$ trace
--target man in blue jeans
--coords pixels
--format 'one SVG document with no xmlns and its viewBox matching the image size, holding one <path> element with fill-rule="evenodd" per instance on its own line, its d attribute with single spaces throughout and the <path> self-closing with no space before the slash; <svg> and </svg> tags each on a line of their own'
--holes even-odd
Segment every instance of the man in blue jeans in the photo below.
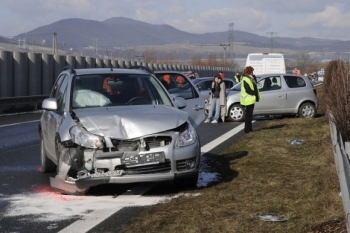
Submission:
<svg viewBox="0 0 350 233">
<path fill-rule="evenodd" d="M 225 107 L 222 108 L 222 106 L 225 106 L 225 102 L 226 100 L 225 95 L 226 91 L 225 84 L 222 80 L 221 76 L 220 75 L 216 75 L 213 82 L 212 83 L 210 101 L 210 108 L 208 116 L 204 123 L 209 123 L 213 115 L 213 114 L 215 110 L 215 115 L 213 121 L 212 119 L 211 123 L 218 123 L 218 120 L 220 116 L 221 111 L 225 111 Z"/>
</svg>

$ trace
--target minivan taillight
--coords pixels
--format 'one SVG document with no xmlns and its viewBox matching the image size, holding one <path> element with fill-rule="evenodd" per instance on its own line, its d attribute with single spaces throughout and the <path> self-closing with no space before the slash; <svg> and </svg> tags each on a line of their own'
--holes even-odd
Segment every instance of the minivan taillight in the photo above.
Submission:
<svg viewBox="0 0 350 233">
<path fill-rule="evenodd" d="M 315 88 L 313 88 L 313 91 L 316 96 L 317 96 L 317 92 Z"/>
</svg>

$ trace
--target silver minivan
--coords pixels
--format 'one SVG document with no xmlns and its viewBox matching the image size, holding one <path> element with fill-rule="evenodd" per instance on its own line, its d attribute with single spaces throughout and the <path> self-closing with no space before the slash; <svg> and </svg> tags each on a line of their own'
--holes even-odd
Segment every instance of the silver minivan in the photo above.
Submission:
<svg viewBox="0 0 350 233">
<path fill-rule="evenodd" d="M 308 77 L 290 74 L 265 74 L 257 76 L 258 83 L 257 83 L 261 96 L 261 100 L 255 104 L 253 115 L 257 116 L 262 115 L 297 115 L 303 118 L 310 118 L 315 117 L 318 107 L 318 100 L 316 90 Z M 244 107 L 240 105 L 240 97 L 241 83 L 239 83 L 230 90 L 227 95 L 226 116 L 228 121 L 244 121 L 245 115 L 245 111 Z M 206 105 L 206 109 L 210 108 Z"/>
</svg>

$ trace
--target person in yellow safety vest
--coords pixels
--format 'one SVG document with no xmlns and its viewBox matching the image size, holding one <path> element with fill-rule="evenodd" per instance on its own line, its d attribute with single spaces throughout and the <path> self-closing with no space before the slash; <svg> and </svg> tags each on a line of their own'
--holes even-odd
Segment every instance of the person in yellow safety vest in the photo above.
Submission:
<svg viewBox="0 0 350 233">
<path fill-rule="evenodd" d="M 257 101 L 258 103 L 261 98 L 260 93 L 257 86 L 257 80 L 254 74 L 253 75 L 254 68 L 250 66 L 246 67 L 243 73 L 241 81 L 242 82 L 241 86 L 240 99 L 240 104 L 245 107 L 245 124 L 244 133 L 248 133 L 252 131 L 252 123 L 254 107 L 254 106 Z"/>
<path fill-rule="evenodd" d="M 240 77 L 239 73 L 236 73 L 234 77 L 236 83 L 239 83 L 240 81 Z"/>
</svg>

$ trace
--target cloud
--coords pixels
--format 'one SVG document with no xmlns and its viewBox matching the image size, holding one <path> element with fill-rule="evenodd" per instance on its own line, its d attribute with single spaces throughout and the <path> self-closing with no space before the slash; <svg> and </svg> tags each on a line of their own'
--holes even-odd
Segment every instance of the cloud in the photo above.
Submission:
<svg viewBox="0 0 350 233">
<path fill-rule="evenodd" d="M 136 19 L 142 21 L 149 22 L 153 22 L 157 20 L 158 19 L 158 15 L 157 11 L 153 10 L 153 11 L 141 9 L 137 9 L 135 13 L 136 13 Z"/>
<path fill-rule="evenodd" d="M 8 36 L 26 32 L 41 26 L 47 25 L 63 19 L 72 18 L 78 18 L 101 21 L 115 17 L 125 17 L 153 24 L 168 24 L 182 31 L 196 33 L 221 32 L 229 30 L 229 24 L 234 22 L 234 29 L 262 35 L 269 31 L 275 31 L 280 36 L 311 36 L 317 34 L 327 38 L 334 36 L 341 38 L 350 38 L 345 31 L 349 31 L 350 0 L 297 0 L 291 1 L 271 0 L 251 0 L 247 1 L 237 0 L 220 0 L 214 1 L 192 0 L 164 0 L 160 4 L 160 0 L 120 0 L 116 1 L 110 0 L 31 0 L 0 0 L 1 26 L 0 35 Z"/>
<path fill-rule="evenodd" d="M 318 28 L 329 29 L 344 29 L 350 27 L 350 21 L 348 20 L 350 16 L 350 12 L 346 13 L 341 12 L 340 10 L 335 7 L 331 6 L 327 6 L 324 10 L 324 11 L 309 15 L 309 16 L 304 19 L 292 21 L 288 24 L 288 27 L 295 29 L 295 28 L 302 29 L 308 29 L 318 27 Z"/>
</svg>

